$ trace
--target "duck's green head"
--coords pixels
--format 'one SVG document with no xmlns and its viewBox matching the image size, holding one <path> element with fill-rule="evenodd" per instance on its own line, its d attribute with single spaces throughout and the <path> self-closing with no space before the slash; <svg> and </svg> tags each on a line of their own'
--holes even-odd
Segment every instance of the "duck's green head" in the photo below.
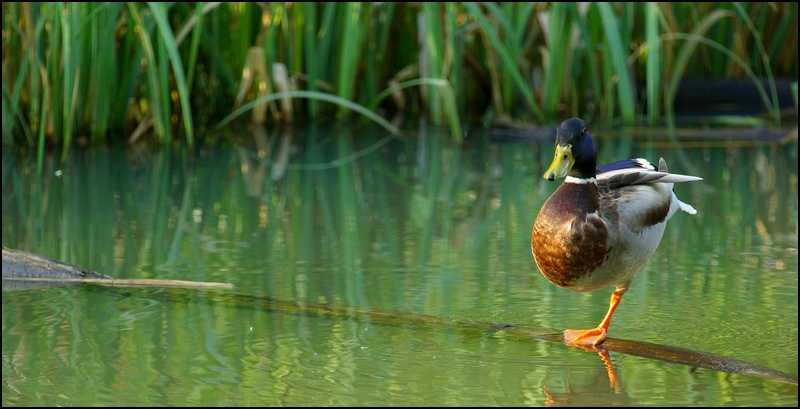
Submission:
<svg viewBox="0 0 800 409">
<path fill-rule="evenodd" d="M 543 176 L 546 179 L 551 181 L 563 178 L 568 175 L 580 178 L 590 178 L 596 175 L 596 155 L 594 143 L 585 123 L 582 119 L 576 118 L 566 119 L 557 129 L 554 160 Z"/>
</svg>

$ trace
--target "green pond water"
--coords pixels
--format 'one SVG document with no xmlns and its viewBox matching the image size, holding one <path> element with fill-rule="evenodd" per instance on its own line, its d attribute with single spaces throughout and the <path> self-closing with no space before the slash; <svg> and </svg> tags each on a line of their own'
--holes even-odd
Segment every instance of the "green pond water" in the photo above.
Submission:
<svg viewBox="0 0 800 409">
<path fill-rule="evenodd" d="M 36 177 L 36 160 L 3 151 L 2 244 L 122 278 L 147 278 L 233 283 L 234 291 L 90 286 L 10 288 L 2 293 L 3 406 L 265 406 L 505 406 L 520 405 L 797 406 L 797 385 L 610 351 L 606 362 L 596 353 L 523 334 L 519 331 L 594 327 L 604 316 L 612 289 L 582 294 L 553 286 L 539 272 L 530 253 L 530 230 L 539 208 L 559 184 L 541 178 L 554 153 L 552 143 L 492 144 L 484 133 L 471 134 L 462 148 L 447 142 L 448 132 L 422 125 L 414 137 L 393 137 L 380 130 L 314 125 L 286 130 L 259 130 L 241 136 L 247 145 L 209 148 L 194 155 L 99 148 L 72 152 L 62 166 L 59 157 L 46 157 L 43 177 Z M 631 157 L 665 158 L 672 172 L 702 176 L 704 181 L 675 185 L 677 196 L 697 209 L 698 215 L 677 214 L 670 220 L 659 248 L 623 300 L 611 324 L 609 337 L 661 344 L 734 358 L 798 376 L 798 142 L 762 144 L 714 142 L 676 144 L 645 138 L 612 138 L 594 129 L 600 164 Z M 517 328 L 492 330 L 505 323 Z"/>
</svg>

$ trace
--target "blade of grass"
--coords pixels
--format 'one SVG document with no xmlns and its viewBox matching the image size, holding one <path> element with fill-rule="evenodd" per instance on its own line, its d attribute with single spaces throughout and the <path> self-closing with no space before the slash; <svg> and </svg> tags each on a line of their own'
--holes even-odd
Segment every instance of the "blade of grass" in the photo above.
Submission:
<svg viewBox="0 0 800 409">
<path fill-rule="evenodd" d="M 363 41 L 363 32 L 361 20 L 363 3 L 346 3 L 344 6 L 344 25 L 342 35 L 341 50 L 336 81 L 337 85 L 337 95 L 347 100 L 353 100 L 355 96 L 355 86 L 358 75 L 358 64 L 361 57 L 360 52 Z M 343 115 L 344 111 L 340 111 L 340 115 Z"/>
<path fill-rule="evenodd" d="M 570 87 L 564 82 L 568 74 L 569 61 L 571 57 L 572 50 L 569 19 L 571 4 L 558 2 L 560 3 L 552 3 L 549 13 L 549 19 L 551 26 L 544 72 L 542 96 L 542 109 L 549 115 L 555 114 L 559 105 L 562 101 L 565 86 Z"/>
<path fill-rule="evenodd" d="M 177 46 L 167 19 L 165 5 L 156 3 L 149 3 L 153 16 L 159 29 L 160 34 L 166 45 L 166 49 L 170 60 L 174 77 L 177 84 L 177 90 L 181 104 L 181 109 L 186 135 L 187 142 L 189 149 L 193 149 L 194 143 L 194 132 L 193 121 L 189 99 L 189 92 L 184 74 L 183 66 L 179 55 Z"/>
<path fill-rule="evenodd" d="M 599 2 L 595 4 L 599 10 L 604 22 L 605 44 L 615 74 L 614 75 L 617 81 L 617 88 L 620 107 L 624 122 L 631 124 L 635 121 L 635 107 L 633 89 L 627 65 L 628 57 L 624 51 L 625 48 L 622 43 L 620 32 L 619 21 L 610 4 Z"/>
<path fill-rule="evenodd" d="M 173 137 L 172 119 L 173 109 L 171 94 L 171 87 L 169 73 L 169 61 L 167 51 L 168 46 L 163 37 L 158 35 L 157 27 L 152 33 L 156 56 L 155 64 L 158 81 L 158 91 L 155 98 L 160 98 L 161 104 L 163 111 L 161 119 L 165 125 L 166 134 L 162 136 L 162 143 L 169 143 Z M 151 8 L 150 15 L 154 14 Z"/>
<path fill-rule="evenodd" d="M 647 45 L 646 65 L 647 118 L 649 124 L 653 125 L 657 123 L 660 115 L 660 101 L 659 94 L 661 87 L 661 80 L 662 70 L 661 62 L 663 58 L 661 54 L 661 43 L 659 39 L 659 34 L 658 5 L 654 2 L 647 2 L 645 5 L 645 40 Z"/>
<path fill-rule="evenodd" d="M 317 86 L 316 82 L 321 79 L 318 71 L 321 67 L 315 63 L 318 46 L 319 40 L 316 29 L 318 22 L 317 4 L 313 4 L 305 7 L 304 31 L 303 40 L 304 41 L 303 50 L 306 64 L 305 69 L 307 77 L 306 89 L 310 91 L 317 91 Z M 311 117 L 315 117 L 319 115 L 319 106 L 316 100 L 311 99 L 308 104 L 308 110 Z"/>
<path fill-rule="evenodd" d="M 765 105 L 775 120 L 776 125 L 780 125 L 781 121 L 780 110 L 780 106 L 778 100 L 778 96 L 773 75 L 773 71 L 770 65 L 769 57 L 764 46 L 762 37 L 759 29 L 757 29 L 740 3 L 734 1 L 733 6 L 742 20 L 744 20 L 754 38 L 754 42 L 761 59 L 770 89 L 771 103 L 765 100 Z M 750 71 L 748 63 L 745 68 Z M 766 98 L 763 94 L 762 97 Z"/>
<path fill-rule="evenodd" d="M 532 111 L 537 120 L 544 121 L 544 114 L 535 100 L 530 86 L 524 80 L 515 62 L 502 42 L 495 32 L 493 27 L 475 3 L 463 3 L 469 13 L 474 16 L 479 24 L 483 29 L 483 34 L 488 38 L 494 49 L 500 56 L 507 73 L 511 76 L 519 91 Z"/>
<path fill-rule="evenodd" d="M 702 20 L 695 27 L 686 39 L 692 41 L 687 41 L 683 47 L 679 50 L 672 67 L 670 77 L 667 82 L 664 91 L 664 100 L 665 114 L 668 128 L 674 129 L 675 120 L 673 104 L 681 78 L 682 78 L 691 56 L 694 52 L 700 42 L 702 36 L 714 23 L 723 18 L 733 16 L 732 12 L 719 10 L 711 13 Z M 681 35 L 676 33 L 663 37 L 662 42 L 674 37 L 677 38 Z"/>
<path fill-rule="evenodd" d="M 764 104 L 768 111 L 772 112 L 773 108 L 771 100 L 768 93 L 764 87 L 760 79 L 745 61 L 728 48 L 720 44 L 706 38 L 689 34 L 677 33 L 665 37 L 665 39 L 681 39 L 690 40 L 699 43 L 705 44 L 717 49 L 729 56 L 731 62 L 738 64 L 745 72 L 750 77 L 759 93 Z"/>
<path fill-rule="evenodd" d="M 580 33 L 584 47 L 580 48 L 576 42 L 576 49 L 582 50 L 585 57 L 585 62 L 579 65 L 582 69 L 587 69 L 589 73 L 588 77 L 589 81 L 587 86 L 582 80 L 582 70 L 572 69 L 573 76 L 572 81 L 576 84 L 582 84 L 579 86 L 588 87 L 595 91 L 593 93 L 596 104 L 601 107 L 607 102 L 602 97 L 602 92 L 603 88 L 599 70 L 596 62 L 593 44 L 594 40 L 586 20 L 581 15 L 581 10 L 573 7 L 572 11 L 574 15 L 572 20 L 576 25 Z M 576 63 L 582 62 L 576 58 Z"/>
<path fill-rule="evenodd" d="M 515 24 L 527 26 L 528 20 L 519 14 L 519 7 L 529 7 L 532 11 L 533 3 L 520 3 L 508 2 L 502 4 L 502 8 L 491 2 L 483 2 L 482 4 L 487 10 L 491 12 L 494 18 L 500 25 L 505 48 L 509 51 L 510 55 L 513 60 L 518 62 L 519 69 L 525 72 L 525 65 L 524 60 L 521 56 L 523 51 L 522 47 L 524 35 Z M 508 76 L 503 76 L 502 87 L 503 104 L 505 108 L 513 111 L 514 105 L 513 99 L 516 95 L 516 88 L 513 80 Z"/>
<path fill-rule="evenodd" d="M 45 4 L 47 23 L 51 26 L 46 30 L 50 35 L 49 42 L 44 34 L 37 37 L 37 48 L 48 51 L 53 58 L 45 58 L 45 64 L 50 87 L 50 98 L 49 105 L 43 105 L 42 110 L 49 110 L 46 133 L 53 135 L 57 142 L 61 140 L 63 133 L 63 113 L 64 93 L 63 72 L 61 68 L 63 64 L 61 57 L 63 53 L 63 34 L 62 23 L 63 3 L 59 2 Z"/>
<path fill-rule="evenodd" d="M 87 99 L 91 101 L 89 108 L 90 112 L 89 126 L 91 140 L 97 142 L 106 135 L 110 127 L 112 98 L 115 93 L 109 91 L 119 89 L 113 77 L 117 70 L 117 59 L 116 44 L 107 38 L 115 38 L 116 17 L 125 5 L 118 3 L 103 3 L 99 5 L 91 2 L 93 9 L 90 17 L 90 48 L 86 51 L 85 60 L 89 60 L 90 72 L 88 79 Z"/>
<path fill-rule="evenodd" d="M 420 74 L 422 77 L 437 78 L 442 78 L 444 74 L 443 71 L 444 50 L 441 48 L 443 35 L 441 29 L 441 17 L 440 4 L 431 2 L 422 2 L 421 25 L 423 41 L 423 45 L 420 51 Z M 441 123 L 442 112 L 440 99 L 440 95 L 437 88 L 429 88 L 425 87 L 426 105 L 429 111 L 429 115 L 433 122 L 438 124 Z"/>
<path fill-rule="evenodd" d="M 3 142 L 10 146 L 14 144 L 13 132 L 15 125 L 19 124 L 23 131 L 30 146 L 34 146 L 34 138 L 22 113 L 22 105 L 23 92 L 28 81 L 28 76 L 36 73 L 35 68 L 38 61 L 33 52 L 24 53 L 20 52 L 12 55 L 20 55 L 19 63 L 18 76 L 13 76 L 9 75 L 9 80 L 14 81 L 13 90 L 10 95 L 5 84 L 2 88 L 4 100 L 9 102 L 2 105 L 4 118 L 10 119 L 2 121 L 3 131 Z M 13 27 L 20 37 L 20 43 L 16 44 L 21 50 L 25 45 L 30 50 L 32 50 L 31 44 L 27 41 L 27 37 L 17 24 Z M 28 95 L 29 100 L 37 98 L 37 95 Z"/>
<path fill-rule="evenodd" d="M 767 55 L 767 60 L 778 62 L 783 61 L 791 64 L 791 60 L 781 59 L 784 47 L 797 48 L 797 28 L 798 2 L 790 2 L 782 5 L 790 10 L 783 10 L 781 22 L 773 34 Z M 788 67 L 783 68 L 789 71 Z M 794 60 L 796 62 L 796 54 Z"/>
<path fill-rule="evenodd" d="M 192 26 L 192 37 L 189 56 L 187 81 L 187 89 L 191 91 L 194 80 L 194 76 L 196 71 L 197 60 L 204 19 L 206 13 L 205 8 L 212 4 L 203 4 L 202 2 L 198 2 L 196 6 L 194 15 L 192 16 L 195 20 Z M 177 45 L 181 45 L 181 39 L 177 35 L 175 41 Z"/>
<path fill-rule="evenodd" d="M 439 88 L 442 95 L 442 99 L 453 139 L 458 143 L 462 143 L 462 133 L 459 116 L 453 91 L 451 85 L 447 80 L 431 78 L 421 78 L 407 81 L 391 86 L 377 95 L 369 105 L 374 110 L 379 106 L 380 102 L 395 92 L 408 87 L 429 85 Z"/>
<path fill-rule="evenodd" d="M 389 131 L 395 134 L 404 134 L 401 130 L 387 121 L 382 117 L 363 106 L 335 95 L 312 91 L 292 91 L 286 92 L 275 93 L 268 96 L 256 99 L 248 103 L 243 105 L 232 113 L 226 116 L 215 128 L 220 129 L 238 116 L 251 109 L 257 105 L 277 100 L 281 98 L 300 98 L 315 99 L 333 103 L 343 109 L 348 109 L 354 111 L 363 115 L 374 121 Z"/>
<path fill-rule="evenodd" d="M 30 60 L 30 98 L 29 119 L 33 125 L 33 130 L 38 132 L 38 127 L 46 123 L 41 121 L 41 117 L 49 105 L 43 105 L 42 100 L 45 92 L 50 92 L 50 83 L 48 80 L 47 70 L 48 66 L 47 61 L 41 61 L 38 56 L 38 51 L 40 46 L 40 42 L 39 38 L 43 35 L 47 20 L 46 18 L 40 18 L 35 21 L 35 28 L 30 27 L 30 25 L 25 25 L 26 33 L 25 39 L 28 44 L 28 50 L 27 55 Z M 27 21 L 33 21 L 32 12 L 30 3 L 21 4 L 23 17 Z"/>
<path fill-rule="evenodd" d="M 62 124 L 62 161 L 66 159 L 68 147 L 71 143 L 72 139 L 73 126 L 72 121 L 74 112 L 73 93 L 77 85 L 78 70 L 79 66 L 75 62 L 74 58 L 79 52 L 79 50 L 73 50 L 73 45 L 77 45 L 77 41 L 74 41 L 73 34 L 73 24 L 74 16 L 78 13 L 75 6 L 60 4 L 65 7 L 59 7 L 62 11 L 59 15 L 60 20 L 61 46 L 60 55 L 62 59 L 61 94 L 62 92 L 61 110 L 60 112 Z"/>
<path fill-rule="evenodd" d="M 166 127 L 169 124 L 163 124 L 163 111 L 160 100 L 158 97 L 158 86 L 157 71 L 155 55 L 148 32 L 135 3 L 128 2 L 127 5 L 135 25 L 134 29 L 138 37 L 146 58 L 145 73 L 146 71 L 149 86 L 150 102 L 148 109 L 152 111 L 157 135 L 162 138 L 167 134 Z"/>
</svg>

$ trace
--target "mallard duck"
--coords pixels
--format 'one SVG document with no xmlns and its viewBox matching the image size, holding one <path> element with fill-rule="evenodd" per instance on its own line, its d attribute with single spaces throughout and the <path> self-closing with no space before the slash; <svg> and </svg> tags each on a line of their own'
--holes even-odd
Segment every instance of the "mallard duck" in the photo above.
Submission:
<svg viewBox="0 0 800 409">
<path fill-rule="evenodd" d="M 692 206 L 679 200 L 673 191 L 673 183 L 703 180 L 699 177 L 668 173 L 666 162 L 661 157 L 657 169 L 644 159 L 634 159 L 615 162 L 598 168 L 594 142 L 584 121 L 578 118 L 565 120 L 557 129 L 554 159 L 544 175 L 546 180 L 566 179 L 546 201 L 538 214 L 532 229 L 531 248 L 536 263 L 543 275 L 555 285 L 579 292 L 595 291 L 615 285 L 606 316 L 596 328 L 585 330 L 564 330 L 564 340 L 567 345 L 592 347 L 604 342 L 613 313 L 634 279 L 642 270 L 660 243 L 667 222 L 679 209 L 692 215 L 697 212 Z"/>
</svg>

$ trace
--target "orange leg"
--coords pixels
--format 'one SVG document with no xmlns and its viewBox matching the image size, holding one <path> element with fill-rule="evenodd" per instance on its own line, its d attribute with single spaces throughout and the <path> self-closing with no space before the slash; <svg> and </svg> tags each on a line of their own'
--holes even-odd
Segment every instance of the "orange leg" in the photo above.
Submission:
<svg viewBox="0 0 800 409">
<path fill-rule="evenodd" d="M 614 312 L 621 300 L 623 293 L 616 290 L 611 296 L 609 309 L 606 315 L 597 328 L 586 330 L 574 330 L 568 329 L 564 331 L 564 342 L 569 346 L 594 346 L 602 343 L 606 336 L 607 330 Z"/>
</svg>

